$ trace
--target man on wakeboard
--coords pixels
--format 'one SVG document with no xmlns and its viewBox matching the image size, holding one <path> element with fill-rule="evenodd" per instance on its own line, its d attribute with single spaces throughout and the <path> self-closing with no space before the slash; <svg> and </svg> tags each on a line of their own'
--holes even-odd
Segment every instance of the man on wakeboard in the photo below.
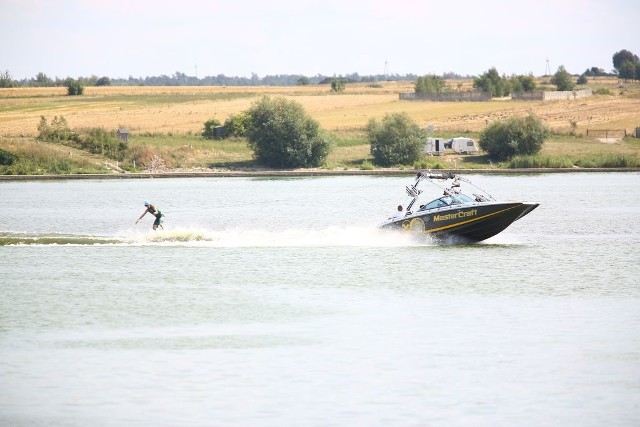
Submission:
<svg viewBox="0 0 640 427">
<path fill-rule="evenodd" d="M 159 209 L 158 209 L 148 201 L 144 201 L 145 210 L 136 222 L 136 224 L 148 213 L 149 213 L 155 216 L 155 220 L 152 227 L 155 232 L 158 226 L 163 229 L 164 229 L 162 225 L 163 219 L 163 215 Z"/>
</svg>

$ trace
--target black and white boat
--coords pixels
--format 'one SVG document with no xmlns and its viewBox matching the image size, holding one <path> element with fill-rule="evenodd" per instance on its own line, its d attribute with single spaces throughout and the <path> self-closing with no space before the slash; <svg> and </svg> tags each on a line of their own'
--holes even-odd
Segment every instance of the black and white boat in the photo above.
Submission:
<svg viewBox="0 0 640 427">
<path fill-rule="evenodd" d="M 538 203 L 514 201 L 510 202 L 497 201 L 486 192 L 474 186 L 466 179 L 452 173 L 428 173 L 419 172 L 413 185 L 405 187 L 410 200 L 407 205 L 398 205 L 398 213 L 381 224 L 381 229 L 399 230 L 419 235 L 427 235 L 436 240 L 441 240 L 452 243 L 472 243 L 485 240 L 501 232 L 514 222 L 538 207 Z M 424 181 L 429 181 L 439 189 L 440 196 L 424 204 L 419 204 L 419 200 L 423 197 L 423 191 L 417 187 Z M 468 194 L 462 193 L 461 183 L 474 187 L 475 193 Z"/>
</svg>

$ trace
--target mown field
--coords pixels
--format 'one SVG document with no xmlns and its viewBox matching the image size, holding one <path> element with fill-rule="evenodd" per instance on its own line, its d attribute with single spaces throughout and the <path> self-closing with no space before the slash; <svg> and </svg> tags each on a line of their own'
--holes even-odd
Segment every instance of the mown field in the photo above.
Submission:
<svg viewBox="0 0 640 427">
<path fill-rule="evenodd" d="M 347 84 L 344 93 L 333 94 L 328 85 L 285 87 L 86 87 L 83 96 L 67 97 L 65 88 L 24 88 L 0 89 L 0 149 L 28 151 L 38 133 L 38 124 L 42 116 L 50 120 L 55 116 L 63 116 L 71 129 L 104 128 L 110 131 L 125 127 L 130 131 L 129 145 L 163 160 L 156 167 L 172 169 L 251 167 L 251 153 L 243 140 L 205 141 L 199 137 L 205 121 L 214 118 L 222 122 L 230 115 L 244 111 L 262 96 L 285 97 L 301 104 L 309 116 L 318 121 L 322 129 L 334 135 L 336 145 L 327 162 L 327 168 L 359 168 L 370 159 L 364 126 L 372 118 L 381 119 L 387 113 L 405 112 L 422 126 L 433 126 L 434 136 L 447 137 L 466 135 L 476 138 L 485 126 L 494 121 L 532 113 L 541 118 L 553 131 L 553 136 L 546 142 L 540 155 L 574 160 L 603 156 L 622 156 L 633 159 L 640 157 L 640 146 L 635 138 L 603 142 L 586 136 L 588 131 L 610 129 L 632 133 L 640 124 L 640 83 L 627 84 L 611 78 L 590 79 L 588 87 L 609 93 L 571 101 L 529 101 L 493 100 L 489 102 L 458 102 L 452 103 L 400 101 L 398 93 L 413 91 L 413 82 L 385 82 L 373 84 Z M 489 163 L 484 156 L 457 156 L 449 154 L 435 160 L 444 166 L 467 167 L 483 167 Z M 67 154 L 69 162 L 83 161 L 99 165 L 105 161 L 72 149 L 55 147 L 56 155 Z M 471 80 L 450 84 L 456 89 L 463 90 L 471 86 Z M 539 85 L 547 83 L 541 78 Z M 89 166 L 77 166 L 85 170 Z"/>
</svg>

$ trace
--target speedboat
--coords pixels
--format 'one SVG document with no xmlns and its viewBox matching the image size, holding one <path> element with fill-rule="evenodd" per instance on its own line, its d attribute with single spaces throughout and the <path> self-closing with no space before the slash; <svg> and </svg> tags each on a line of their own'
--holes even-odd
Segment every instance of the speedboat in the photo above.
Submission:
<svg viewBox="0 0 640 427">
<path fill-rule="evenodd" d="M 472 185 L 470 181 L 452 173 L 428 173 L 418 172 L 415 184 L 405 187 L 409 200 L 406 207 L 402 204 L 398 206 L 398 212 L 381 224 L 380 228 L 387 230 L 399 230 L 417 235 L 428 236 L 437 241 L 443 241 L 451 243 L 473 243 L 485 240 L 501 232 L 514 222 L 538 207 L 539 203 L 522 202 L 518 201 L 508 202 L 497 201 L 485 191 Z M 429 181 L 437 187 L 441 193 L 438 197 L 424 204 L 419 204 L 423 191 L 417 187 L 424 181 Z M 461 183 L 474 187 L 476 193 L 466 194 L 462 192 Z M 440 185 L 449 181 L 448 185 Z"/>
</svg>

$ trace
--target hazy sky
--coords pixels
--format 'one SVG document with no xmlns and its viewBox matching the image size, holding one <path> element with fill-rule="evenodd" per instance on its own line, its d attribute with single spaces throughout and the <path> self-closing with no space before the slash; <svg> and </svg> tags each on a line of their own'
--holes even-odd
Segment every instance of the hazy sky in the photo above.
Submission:
<svg viewBox="0 0 640 427">
<path fill-rule="evenodd" d="M 361 74 L 439 74 L 451 71 L 461 74 L 478 75 L 495 66 L 501 74 L 544 74 L 548 63 L 552 74 L 562 64 L 570 73 L 580 73 L 593 66 L 612 70 L 612 54 L 624 48 L 640 56 L 640 0 L 437 0 L 208 0 L 0 0 L 0 34 L 3 44 L 0 54 L 0 71 L 8 71 L 14 79 L 31 78 L 41 71 L 51 77 L 107 76 L 113 78 L 171 75 L 178 71 L 191 76 L 260 76 L 279 74 L 328 75 Z"/>
</svg>

